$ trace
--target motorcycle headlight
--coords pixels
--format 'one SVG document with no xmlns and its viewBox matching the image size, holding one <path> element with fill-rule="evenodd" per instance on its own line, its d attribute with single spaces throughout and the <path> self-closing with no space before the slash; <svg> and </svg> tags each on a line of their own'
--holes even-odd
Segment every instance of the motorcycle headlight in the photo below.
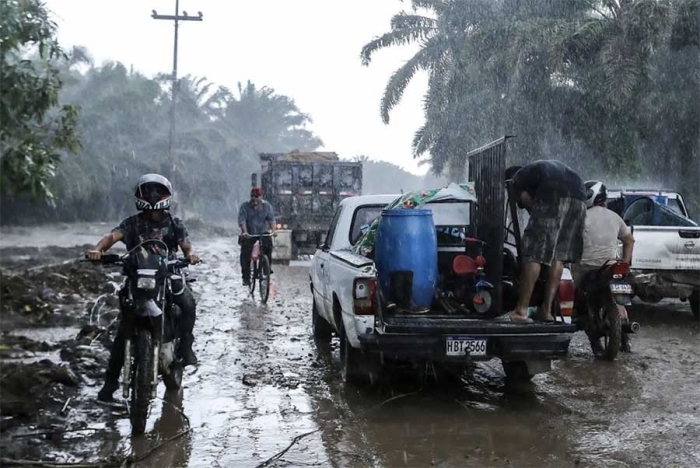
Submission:
<svg viewBox="0 0 700 468">
<path fill-rule="evenodd" d="M 137 289 L 151 290 L 155 289 L 156 285 L 156 281 L 155 277 L 139 277 L 137 280 Z"/>
</svg>

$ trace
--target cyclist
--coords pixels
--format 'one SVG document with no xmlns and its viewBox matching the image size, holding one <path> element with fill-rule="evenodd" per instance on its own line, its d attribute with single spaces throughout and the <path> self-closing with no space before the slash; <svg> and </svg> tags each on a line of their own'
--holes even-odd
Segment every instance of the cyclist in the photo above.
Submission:
<svg viewBox="0 0 700 468">
<path fill-rule="evenodd" d="M 243 203 L 239 209 L 238 222 L 241 232 L 238 242 L 241 247 L 241 252 L 240 257 L 243 285 L 250 286 L 250 265 L 252 249 L 256 239 L 249 236 L 256 236 L 274 233 L 275 227 L 275 220 L 273 206 L 267 201 L 262 199 L 262 190 L 258 187 L 252 187 L 250 194 L 250 200 Z M 261 238 L 262 251 L 271 261 L 272 247 L 272 241 L 270 237 Z"/>
</svg>

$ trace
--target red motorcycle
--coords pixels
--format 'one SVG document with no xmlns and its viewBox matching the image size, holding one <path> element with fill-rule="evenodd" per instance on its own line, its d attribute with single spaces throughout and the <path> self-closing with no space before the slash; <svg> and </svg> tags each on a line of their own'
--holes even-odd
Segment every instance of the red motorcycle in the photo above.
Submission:
<svg viewBox="0 0 700 468">
<path fill-rule="evenodd" d="M 626 306 L 631 304 L 631 300 L 634 296 L 633 288 L 626 278 L 629 273 L 629 263 L 619 260 L 609 260 L 598 270 L 591 272 L 583 278 L 576 292 L 573 316 L 573 322 L 587 334 L 594 354 L 597 358 L 613 361 L 620 350 L 629 351 L 629 333 L 636 333 L 640 327 L 636 322 L 623 321 L 618 306 Z"/>
</svg>

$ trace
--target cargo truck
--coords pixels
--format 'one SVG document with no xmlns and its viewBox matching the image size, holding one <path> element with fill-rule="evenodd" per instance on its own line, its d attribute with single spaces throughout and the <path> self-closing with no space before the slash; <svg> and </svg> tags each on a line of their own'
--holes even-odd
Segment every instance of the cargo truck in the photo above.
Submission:
<svg viewBox="0 0 700 468">
<path fill-rule="evenodd" d="M 273 261 L 285 263 L 299 255 L 310 255 L 324 242 L 327 229 L 341 201 L 348 197 L 360 195 L 362 188 L 362 162 L 341 161 L 335 152 L 305 152 L 293 151 L 288 153 L 263 153 L 259 154 L 261 164 L 260 183 L 263 193 L 263 197 L 273 205 L 276 214 L 277 232 L 273 254 Z M 254 175 L 252 184 L 256 185 L 256 176 Z"/>
</svg>

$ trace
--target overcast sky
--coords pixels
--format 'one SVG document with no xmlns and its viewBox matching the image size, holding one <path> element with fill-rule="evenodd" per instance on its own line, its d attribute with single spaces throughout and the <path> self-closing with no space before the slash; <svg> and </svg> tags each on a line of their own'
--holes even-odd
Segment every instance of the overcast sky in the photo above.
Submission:
<svg viewBox="0 0 700 468">
<path fill-rule="evenodd" d="M 310 114 L 314 121 L 311 127 L 324 141 L 326 149 L 347 157 L 363 154 L 375 159 L 389 161 L 417 174 L 428 170 L 412 158 L 410 146 L 414 131 L 423 123 L 421 102 L 427 85 L 426 75 L 417 76 L 409 87 L 400 106 L 392 113 L 390 125 L 383 125 L 379 115 L 379 102 L 388 77 L 417 50 L 414 45 L 379 52 L 369 67 L 362 67 L 359 56 L 362 46 L 374 37 L 388 31 L 391 15 L 410 6 L 398 0 L 180 0 L 180 10 L 195 16 L 198 10 L 204 13 L 204 22 L 181 22 L 178 66 L 180 77 L 189 74 L 207 77 L 210 81 L 235 89 L 238 81 L 252 80 L 258 86 L 265 85 L 293 98 L 302 111 Z M 59 27 L 59 39 L 65 48 L 75 45 L 87 46 L 97 64 L 110 60 L 120 61 L 150 76 L 172 70 L 173 22 L 151 19 L 151 9 L 161 14 L 173 14 L 176 0 L 48 0 L 47 5 L 53 12 Z"/>
</svg>

